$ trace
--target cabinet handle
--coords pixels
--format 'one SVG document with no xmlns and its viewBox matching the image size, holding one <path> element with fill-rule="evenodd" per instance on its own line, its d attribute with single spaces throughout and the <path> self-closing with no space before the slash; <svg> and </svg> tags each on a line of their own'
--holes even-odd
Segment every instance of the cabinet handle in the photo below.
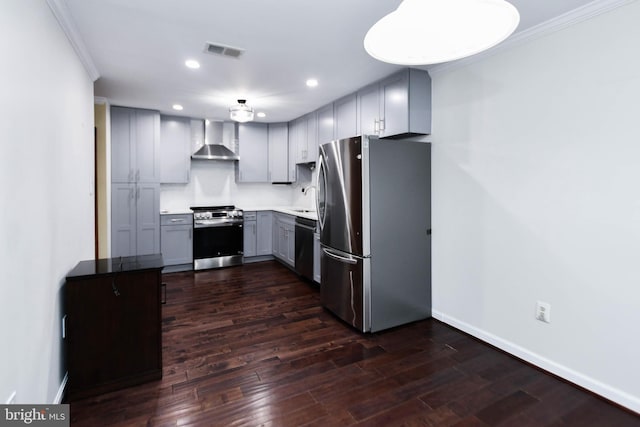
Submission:
<svg viewBox="0 0 640 427">
<path fill-rule="evenodd" d="M 161 299 L 161 304 L 166 304 L 167 300 L 167 284 L 162 282 L 161 287 L 163 290 L 164 297 L 165 298 Z"/>
<path fill-rule="evenodd" d="M 182 218 L 178 219 L 171 219 L 171 221 L 172 223 L 183 222 L 186 220 Z"/>
<path fill-rule="evenodd" d="M 138 169 L 136 173 L 136 182 L 139 182 L 140 180 L 140 170 Z"/>
<path fill-rule="evenodd" d="M 379 129 L 380 131 L 384 131 L 385 129 L 385 121 L 384 119 L 380 119 L 379 122 Z"/>
<path fill-rule="evenodd" d="M 379 130 L 379 121 L 380 120 L 374 119 L 374 133 L 377 134 L 378 134 Z"/>
</svg>

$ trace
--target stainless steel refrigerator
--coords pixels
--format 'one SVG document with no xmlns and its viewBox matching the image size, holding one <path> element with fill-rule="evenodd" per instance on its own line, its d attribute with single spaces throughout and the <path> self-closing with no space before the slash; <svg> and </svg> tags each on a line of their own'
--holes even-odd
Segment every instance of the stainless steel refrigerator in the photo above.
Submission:
<svg viewBox="0 0 640 427">
<path fill-rule="evenodd" d="M 363 332 L 374 332 L 426 318 L 431 316 L 431 233 L 430 190 L 430 144 L 416 141 L 377 139 L 373 137 L 359 136 L 321 144 L 318 163 L 317 203 L 321 248 L 321 299 L 323 306 L 357 329 Z"/>
</svg>

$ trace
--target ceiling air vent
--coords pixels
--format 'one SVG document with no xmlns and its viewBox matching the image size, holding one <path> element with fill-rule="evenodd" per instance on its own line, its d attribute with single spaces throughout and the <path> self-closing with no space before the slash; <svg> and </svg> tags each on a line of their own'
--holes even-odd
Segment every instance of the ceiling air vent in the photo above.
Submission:
<svg viewBox="0 0 640 427">
<path fill-rule="evenodd" d="M 206 42 L 204 51 L 207 53 L 225 56 L 235 58 L 237 58 L 243 54 L 244 50 L 237 48 L 214 43 Z"/>
</svg>

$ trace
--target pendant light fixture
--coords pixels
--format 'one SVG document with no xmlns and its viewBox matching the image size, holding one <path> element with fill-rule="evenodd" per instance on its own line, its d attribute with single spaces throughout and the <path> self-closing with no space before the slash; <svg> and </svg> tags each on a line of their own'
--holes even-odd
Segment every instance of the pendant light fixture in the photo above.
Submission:
<svg viewBox="0 0 640 427">
<path fill-rule="evenodd" d="M 238 104 L 233 106 L 229 108 L 231 121 L 232 120 L 242 123 L 252 121 L 254 118 L 254 113 L 253 108 L 249 107 L 244 99 L 238 99 Z"/>
<path fill-rule="evenodd" d="M 467 57 L 493 47 L 511 35 L 518 25 L 520 18 L 518 11 L 512 4 L 503 0 L 404 0 L 397 9 L 384 17 L 371 27 L 364 39 L 365 50 L 373 57 L 384 62 L 405 65 L 423 65 L 440 63 Z"/>
</svg>

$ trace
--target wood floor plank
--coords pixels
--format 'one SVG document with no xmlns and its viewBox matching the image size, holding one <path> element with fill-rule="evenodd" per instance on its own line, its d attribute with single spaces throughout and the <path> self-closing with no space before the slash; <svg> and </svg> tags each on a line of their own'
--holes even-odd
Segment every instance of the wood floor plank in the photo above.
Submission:
<svg viewBox="0 0 640 427">
<path fill-rule="evenodd" d="M 71 425 L 76 426 L 285 426 L 433 426 L 448 425 L 471 426 L 508 425 L 529 426 L 640 426 L 640 417 L 541 371 L 436 320 L 429 319 L 374 334 L 360 334 L 321 307 L 318 288 L 298 278 L 296 274 L 276 262 L 270 261 L 217 270 L 165 274 L 162 279 L 167 285 L 167 305 L 163 306 L 162 320 L 163 342 L 163 379 L 71 403 Z"/>
</svg>

